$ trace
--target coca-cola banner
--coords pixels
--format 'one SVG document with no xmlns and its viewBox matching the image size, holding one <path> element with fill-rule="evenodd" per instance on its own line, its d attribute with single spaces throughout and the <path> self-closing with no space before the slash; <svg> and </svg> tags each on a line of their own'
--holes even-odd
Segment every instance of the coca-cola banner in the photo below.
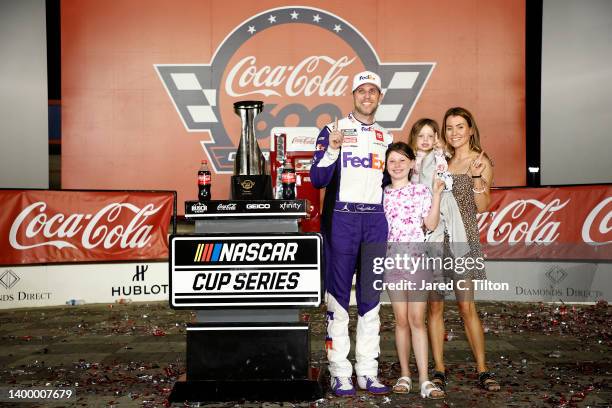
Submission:
<svg viewBox="0 0 612 408">
<path fill-rule="evenodd" d="M 531 188 L 497 189 L 492 192 L 492 201 L 488 212 L 478 215 L 481 242 L 485 244 L 485 252 L 489 259 L 573 259 L 612 260 L 612 185 L 589 185 L 552 188 Z"/>
<path fill-rule="evenodd" d="M 131 192 L 20 190 L 0 190 L 0 200 L 2 207 L 0 214 L 0 265 L 15 265 L 45 263 L 168 259 L 168 230 L 173 210 L 175 192 Z"/>
<path fill-rule="evenodd" d="M 367 69 L 380 74 L 384 96 L 376 114 L 377 122 L 392 132 L 396 140 L 406 140 L 411 127 L 418 118 L 430 117 L 440 121 L 450 106 L 465 106 L 476 116 L 484 149 L 497 165 L 496 180 L 498 186 L 525 186 L 525 1 L 475 0 L 452 2 L 428 2 L 420 0 L 364 0 L 353 2 L 310 0 L 291 6 L 285 1 L 183 0 L 179 2 L 130 0 L 115 1 L 85 0 L 62 0 L 62 186 L 66 188 L 177 190 L 179 202 L 197 199 L 197 172 L 201 159 L 208 159 L 212 173 L 212 199 L 227 200 L 242 123 L 233 110 L 233 103 L 242 100 L 262 100 L 265 108 L 255 119 L 256 136 L 263 151 L 268 151 L 271 131 L 276 127 L 319 128 L 353 109 L 351 90 L 353 75 Z"/>
</svg>

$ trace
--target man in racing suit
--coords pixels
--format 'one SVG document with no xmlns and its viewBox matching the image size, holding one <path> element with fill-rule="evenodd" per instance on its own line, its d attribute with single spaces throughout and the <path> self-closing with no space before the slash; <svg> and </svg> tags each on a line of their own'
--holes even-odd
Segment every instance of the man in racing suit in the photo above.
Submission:
<svg viewBox="0 0 612 408">
<path fill-rule="evenodd" d="M 352 381 L 352 366 L 347 358 L 350 348 L 348 328 L 349 318 L 348 310 L 353 277 L 358 260 L 362 243 L 383 243 L 387 241 L 387 225 L 382 204 L 382 183 L 386 148 L 394 140 L 391 134 L 375 122 L 375 113 L 382 98 L 380 77 L 375 73 L 366 71 L 355 75 L 353 82 L 354 109 L 349 115 L 324 127 L 318 136 L 310 174 L 313 185 L 317 188 L 326 187 L 322 231 L 324 236 L 325 258 L 325 277 L 327 312 L 327 331 L 326 344 L 332 389 L 337 396 L 356 395 Z M 358 318 L 356 338 L 356 361 L 355 370 L 359 387 L 375 394 L 389 393 L 389 388 L 377 380 L 378 365 L 377 358 L 380 352 L 379 335 L 379 293 L 373 289 L 371 284 L 373 272 L 370 268 L 358 272 L 356 284 L 356 298 L 358 306 Z"/>
</svg>

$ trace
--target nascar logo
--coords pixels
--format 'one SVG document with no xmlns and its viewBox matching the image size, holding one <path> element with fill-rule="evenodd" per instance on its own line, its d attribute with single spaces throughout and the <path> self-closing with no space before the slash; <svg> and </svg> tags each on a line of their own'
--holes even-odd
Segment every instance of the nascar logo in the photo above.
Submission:
<svg viewBox="0 0 612 408">
<path fill-rule="evenodd" d="M 256 242 L 250 243 L 202 243 L 197 245 L 194 258 L 194 262 L 199 263 L 222 262 L 251 262 L 255 261 L 268 262 L 282 262 L 295 261 L 295 256 L 298 249 L 298 243 L 294 242 L 280 242 L 274 243 L 266 242 L 262 243 Z"/>
</svg>

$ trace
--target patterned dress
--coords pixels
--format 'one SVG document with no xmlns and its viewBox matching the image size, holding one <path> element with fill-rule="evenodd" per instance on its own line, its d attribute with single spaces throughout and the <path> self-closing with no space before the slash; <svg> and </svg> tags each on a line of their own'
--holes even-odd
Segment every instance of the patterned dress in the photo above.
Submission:
<svg viewBox="0 0 612 408">
<path fill-rule="evenodd" d="M 432 197 L 428 188 L 424 184 L 411 184 L 394 190 L 389 186 L 384 189 L 384 209 L 388 224 L 388 239 L 387 258 L 395 259 L 397 255 L 403 259 L 406 255 L 410 259 L 418 259 L 423 257 L 425 250 L 424 218 L 428 216 L 432 203 Z M 431 271 L 421 266 L 415 269 L 407 267 L 385 269 L 383 282 L 396 284 L 404 282 L 412 282 L 415 289 L 407 290 L 390 290 L 389 294 L 391 301 L 407 301 L 410 297 L 411 301 L 426 301 L 427 297 L 415 290 L 421 287 L 424 280 L 428 282 L 432 279 Z"/>
<path fill-rule="evenodd" d="M 453 194 L 457 202 L 467 237 L 467 244 L 469 245 L 470 251 L 463 257 L 479 258 L 483 258 L 483 254 L 480 241 L 476 215 L 477 209 L 474 197 L 472 177 L 468 174 L 452 174 L 453 180 Z M 473 268 L 461 274 L 452 273 L 454 279 L 486 279 L 486 274 L 485 269 Z M 445 235 L 445 247 L 448 248 L 448 235 Z"/>
<path fill-rule="evenodd" d="M 389 233 L 388 238 L 388 242 L 424 242 L 425 236 L 423 228 L 423 219 L 428 215 L 431 208 L 432 200 L 431 194 L 428 188 L 421 184 L 415 184 L 411 183 L 406 186 L 396 189 L 387 186 L 384 191 L 384 206 L 385 214 L 388 224 L 388 229 Z"/>
</svg>

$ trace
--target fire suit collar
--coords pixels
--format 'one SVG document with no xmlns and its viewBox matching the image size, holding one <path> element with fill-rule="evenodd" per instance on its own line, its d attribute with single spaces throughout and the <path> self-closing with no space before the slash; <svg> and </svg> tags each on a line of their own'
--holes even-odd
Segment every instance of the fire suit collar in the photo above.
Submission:
<svg viewBox="0 0 612 408">
<path fill-rule="evenodd" d="M 376 124 L 376 121 L 375 121 L 372 123 L 368 124 L 360 121 L 356 118 L 355 117 L 352 112 L 348 114 L 348 118 L 354 122 L 356 122 L 364 126 L 372 126 Z"/>
</svg>

